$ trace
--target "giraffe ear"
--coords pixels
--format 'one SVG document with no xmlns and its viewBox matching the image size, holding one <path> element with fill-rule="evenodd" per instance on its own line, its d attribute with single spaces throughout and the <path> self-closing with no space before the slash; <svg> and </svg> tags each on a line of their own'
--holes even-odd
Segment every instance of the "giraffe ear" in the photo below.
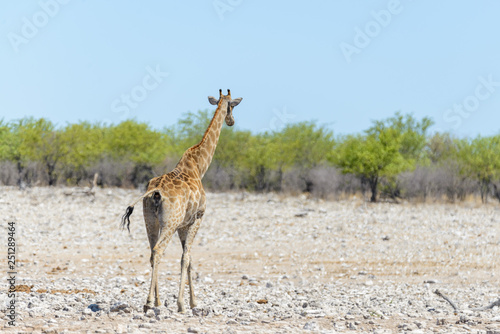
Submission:
<svg viewBox="0 0 500 334">
<path fill-rule="evenodd" d="M 208 96 L 208 101 L 209 99 L 210 104 L 215 105 L 217 105 L 219 101 L 219 100 L 216 99 L 212 96 Z"/>
<path fill-rule="evenodd" d="M 232 107 L 236 106 L 241 102 L 242 98 L 238 98 L 234 99 L 231 101 L 231 105 Z"/>
</svg>

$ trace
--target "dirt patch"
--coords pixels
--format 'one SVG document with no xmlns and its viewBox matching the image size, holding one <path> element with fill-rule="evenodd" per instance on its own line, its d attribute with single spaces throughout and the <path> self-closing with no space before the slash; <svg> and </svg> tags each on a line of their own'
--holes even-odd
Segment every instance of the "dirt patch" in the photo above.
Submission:
<svg viewBox="0 0 500 334">
<path fill-rule="evenodd" d="M 16 285 L 15 288 L 15 292 L 30 293 L 31 293 L 31 289 L 33 288 L 33 285 L 30 286 L 26 285 Z"/>
</svg>

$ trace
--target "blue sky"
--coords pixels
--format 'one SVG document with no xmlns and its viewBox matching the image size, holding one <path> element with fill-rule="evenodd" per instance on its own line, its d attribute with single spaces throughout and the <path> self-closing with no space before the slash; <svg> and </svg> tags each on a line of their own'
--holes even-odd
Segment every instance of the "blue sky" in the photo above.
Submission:
<svg viewBox="0 0 500 334">
<path fill-rule="evenodd" d="M 128 118 L 144 121 L 159 129 L 174 124 L 185 112 L 214 108 L 207 102 L 207 95 L 218 95 L 218 88 L 230 88 L 233 97 L 244 97 L 234 114 L 238 128 L 254 131 L 279 130 L 287 123 L 314 120 L 331 128 L 335 134 L 356 133 L 368 128 L 372 121 L 390 117 L 397 111 L 412 113 L 419 118 L 427 116 L 436 121 L 432 131 L 448 131 L 460 136 L 492 135 L 500 133 L 500 20 L 500 2 L 491 0 L 467 1 L 277 1 L 219 0 L 197 1 L 128 1 L 42 0 L 38 1 L 3 1 L 0 15 L 0 117 L 8 121 L 26 116 L 45 117 L 61 126 L 82 120 L 116 123 Z"/>
</svg>

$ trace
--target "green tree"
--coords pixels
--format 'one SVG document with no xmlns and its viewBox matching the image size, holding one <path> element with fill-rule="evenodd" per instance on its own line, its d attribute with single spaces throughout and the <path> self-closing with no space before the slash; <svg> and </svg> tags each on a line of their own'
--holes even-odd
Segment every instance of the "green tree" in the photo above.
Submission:
<svg viewBox="0 0 500 334">
<path fill-rule="evenodd" d="M 376 203 L 378 187 L 381 178 L 396 175 L 407 168 L 408 165 L 399 151 L 400 139 L 393 129 L 387 129 L 376 134 L 366 135 L 348 136 L 338 145 L 332 158 L 334 164 L 341 169 L 343 173 L 348 173 L 353 174 L 359 177 L 363 183 L 367 182 L 371 191 L 371 201 Z"/>
<path fill-rule="evenodd" d="M 430 118 L 424 117 L 419 121 L 410 114 L 403 115 L 399 112 L 396 112 L 395 116 L 387 118 L 388 119 L 373 122 L 373 126 L 369 128 L 366 132 L 369 135 L 374 135 L 388 129 L 395 131 L 394 136 L 398 136 L 399 146 L 399 151 L 403 157 L 412 167 L 416 166 L 417 162 L 422 162 L 425 160 L 426 156 L 425 148 L 427 143 L 427 131 L 433 122 Z"/>
<path fill-rule="evenodd" d="M 270 143 L 271 157 L 273 160 L 273 167 L 277 170 L 278 176 L 278 189 L 281 189 L 281 185 L 283 173 L 292 168 L 297 169 L 306 186 L 305 192 L 311 192 L 313 185 L 312 181 L 307 176 L 309 170 L 326 161 L 328 155 L 332 150 L 334 146 L 333 133 L 324 126 L 319 126 L 314 122 L 302 122 L 288 125 L 279 132 L 274 132 Z"/>
<path fill-rule="evenodd" d="M 104 146 L 106 154 L 118 160 L 122 159 L 131 161 L 137 164 L 150 164 L 152 165 L 160 163 L 165 157 L 167 150 L 167 145 L 166 134 L 153 129 L 146 123 L 139 123 L 133 120 L 128 120 L 113 126 L 111 126 L 105 131 L 104 136 L 105 141 Z"/>
<path fill-rule="evenodd" d="M 18 154 L 17 152 L 19 148 L 19 142 L 16 138 L 14 125 L 7 123 L 0 119 L 0 161 L 11 161 L 15 160 Z"/>
<path fill-rule="evenodd" d="M 104 156 L 116 161 L 127 162 L 132 162 L 134 167 L 129 180 L 136 186 L 142 184 L 148 180 L 154 175 L 153 168 L 165 159 L 168 149 L 167 134 L 153 129 L 147 123 L 139 123 L 133 120 L 128 120 L 119 124 L 108 127 L 104 133 Z"/>
<path fill-rule="evenodd" d="M 164 132 L 166 133 L 170 155 L 174 155 L 179 160 L 186 149 L 196 144 L 201 141 L 202 137 L 211 121 L 213 114 L 208 110 L 204 110 L 202 111 L 185 113 L 183 117 L 177 121 L 175 125 L 166 128 Z"/>
<path fill-rule="evenodd" d="M 492 182 L 500 177 L 500 134 L 499 136 L 485 137 L 481 137 L 479 136 L 471 140 L 465 139 L 458 141 L 458 148 L 457 152 L 458 158 L 462 163 L 462 172 L 466 177 L 470 177 L 478 182 L 482 201 L 486 203 Z"/>
<path fill-rule="evenodd" d="M 250 190 L 261 191 L 270 189 L 270 171 L 275 170 L 280 162 L 277 154 L 275 150 L 276 145 L 273 145 L 272 135 L 268 133 L 262 133 L 250 137 L 247 146 L 246 155 L 243 161 L 243 165 L 247 172 L 246 188 Z"/>
<path fill-rule="evenodd" d="M 60 132 L 56 130 L 53 123 L 43 118 L 36 119 L 32 118 L 23 118 L 14 124 L 14 133 L 19 139 L 19 162 L 23 164 L 29 161 L 37 162 L 43 167 L 47 175 L 49 185 L 55 185 L 57 179 L 56 168 L 63 154 L 63 150 Z"/>
<path fill-rule="evenodd" d="M 21 155 L 20 151 L 20 147 L 21 141 L 19 134 L 19 122 L 15 122 L 7 123 L 2 120 L 0 123 L 0 161 L 10 161 L 15 164 L 18 174 L 18 178 L 17 182 L 18 186 L 21 186 L 22 180 L 22 176 L 24 168 L 24 162 Z"/>
<path fill-rule="evenodd" d="M 223 127 L 221 133 L 216 151 L 210 168 L 214 168 L 218 170 L 223 169 L 230 174 L 231 183 L 230 188 L 240 187 L 245 181 L 245 175 L 246 171 L 244 167 L 248 152 L 248 148 L 251 143 L 252 134 L 248 131 L 241 131 L 233 127 Z"/>
<path fill-rule="evenodd" d="M 457 150 L 456 140 L 448 133 L 436 133 L 427 140 L 426 150 L 427 152 L 427 157 L 431 163 L 435 165 L 445 163 L 456 156 L 456 148 Z"/>
<path fill-rule="evenodd" d="M 398 112 L 395 116 L 381 121 L 374 121 L 372 127 L 365 131 L 365 135 L 351 136 L 346 137 L 337 147 L 331 159 L 333 163 L 345 173 L 351 173 L 361 178 L 362 183 L 367 182 L 371 191 L 371 201 L 375 202 L 377 198 L 378 186 L 382 178 L 392 183 L 401 172 L 415 168 L 417 162 L 425 158 L 426 132 L 433 122 L 427 118 L 418 121 L 411 115 L 402 115 Z"/>
<path fill-rule="evenodd" d="M 65 170 L 65 174 L 69 183 L 77 183 L 82 179 L 88 176 L 88 169 L 99 161 L 103 157 L 105 149 L 104 136 L 105 138 L 106 128 L 100 124 L 92 124 L 88 122 L 82 122 L 74 124 L 68 124 L 61 132 L 61 139 L 64 143 L 63 150 L 64 154 L 61 161 Z"/>
</svg>

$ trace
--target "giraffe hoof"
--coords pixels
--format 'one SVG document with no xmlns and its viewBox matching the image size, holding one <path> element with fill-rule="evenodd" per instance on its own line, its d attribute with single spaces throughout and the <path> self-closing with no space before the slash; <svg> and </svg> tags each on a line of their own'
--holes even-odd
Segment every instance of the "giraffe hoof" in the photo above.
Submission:
<svg viewBox="0 0 500 334">
<path fill-rule="evenodd" d="M 184 306 L 178 305 L 178 312 L 181 313 L 186 313 L 186 310 Z"/>
<path fill-rule="evenodd" d="M 144 313 L 147 313 L 148 310 L 153 308 L 153 307 L 147 304 L 143 306 Z"/>
</svg>

